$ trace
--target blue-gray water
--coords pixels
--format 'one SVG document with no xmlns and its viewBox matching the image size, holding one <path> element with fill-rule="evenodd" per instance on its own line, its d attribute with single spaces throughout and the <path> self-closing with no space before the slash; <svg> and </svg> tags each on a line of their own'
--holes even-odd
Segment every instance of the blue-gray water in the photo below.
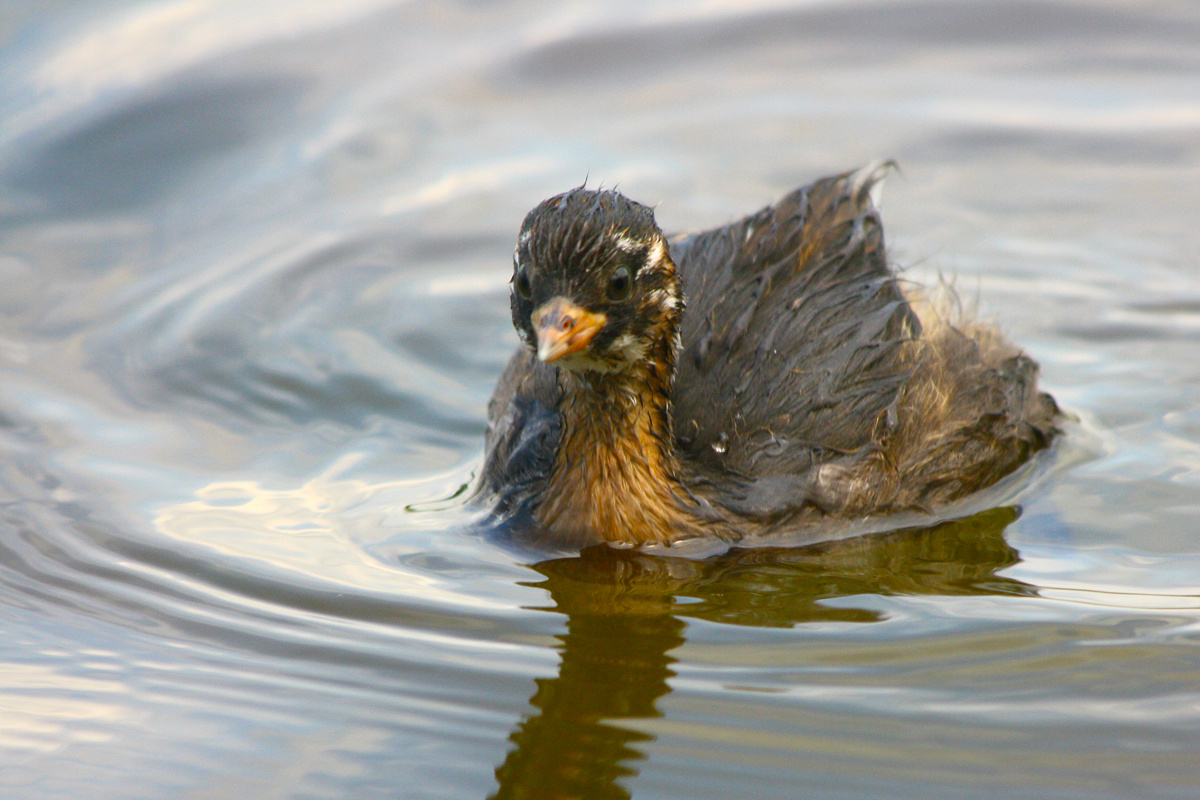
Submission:
<svg viewBox="0 0 1200 800">
<path fill-rule="evenodd" d="M 611 3 L 268 0 L 13 0 L 0 8 L 0 794 L 7 798 L 750 798 L 1196 798 L 1200 793 L 1200 14 L 1193 2 L 615 2 Z M 900 161 L 881 203 L 893 259 L 919 281 L 946 274 L 1042 363 L 1045 386 L 1082 419 L 1063 448 L 1002 507 L 943 527 L 810 549 L 741 551 L 702 561 L 610 551 L 541 561 L 463 532 L 466 515 L 452 497 L 479 464 L 487 396 L 513 345 L 505 290 L 516 226 L 535 202 L 589 178 L 653 205 L 668 232 L 728 222 L 806 181 L 883 157 Z"/>
</svg>

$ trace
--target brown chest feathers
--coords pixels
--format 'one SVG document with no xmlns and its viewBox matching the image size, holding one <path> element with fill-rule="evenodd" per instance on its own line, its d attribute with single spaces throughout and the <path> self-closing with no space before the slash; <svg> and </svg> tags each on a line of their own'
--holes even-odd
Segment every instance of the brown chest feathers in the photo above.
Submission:
<svg viewBox="0 0 1200 800">
<path fill-rule="evenodd" d="M 667 376 L 560 372 L 564 400 L 561 409 L 563 432 L 543 499 L 533 514 L 540 524 L 576 547 L 597 542 L 627 543 L 665 543 L 698 526 L 696 519 L 681 508 L 677 458 L 673 449 Z"/>
</svg>

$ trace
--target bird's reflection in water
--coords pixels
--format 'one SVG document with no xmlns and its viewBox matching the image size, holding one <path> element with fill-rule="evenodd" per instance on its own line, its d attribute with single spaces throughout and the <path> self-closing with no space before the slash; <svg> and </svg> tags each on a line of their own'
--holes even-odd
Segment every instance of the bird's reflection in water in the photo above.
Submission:
<svg viewBox="0 0 1200 800">
<path fill-rule="evenodd" d="M 871 609 L 823 605 L 822 600 L 860 595 L 953 595 L 1032 594 L 1031 586 L 995 574 L 1018 561 L 1017 553 L 1004 542 L 1002 531 L 1019 513 L 1013 508 L 998 508 L 921 530 L 907 530 L 803 548 L 739 549 L 701 562 L 602 547 L 587 549 L 580 556 L 546 561 L 533 567 L 545 577 L 534 585 L 547 589 L 553 604 L 543 609 L 567 616 L 559 673 L 555 678 L 540 679 L 530 702 L 532 709 L 510 736 L 512 748 L 495 773 L 499 786 L 492 798 L 630 798 L 620 779 L 636 775 L 644 753 L 638 746 L 652 737 L 621 721 L 659 717 L 655 702 L 670 691 L 672 650 L 685 642 L 686 617 L 750 626 L 789 626 L 812 621 L 874 622 L 882 616 Z"/>
</svg>

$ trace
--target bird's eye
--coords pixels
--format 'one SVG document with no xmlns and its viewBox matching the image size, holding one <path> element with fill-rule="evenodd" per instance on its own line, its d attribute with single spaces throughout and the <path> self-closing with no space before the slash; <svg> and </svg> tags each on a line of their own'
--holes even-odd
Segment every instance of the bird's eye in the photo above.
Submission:
<svg viewBox="0 0 1200 800">
<path fill-rule="evenodd" d="M 519 296 L 526 300 L 530 299 L 532 290 L 531 283 L 527 270 L 523 267 L 518 267 L 514 279 L 514 286 Z"/>
<path fill-rule="evenodd" d="M 628 268 L 622 266 L 614 270 L 609 280 L 607 293 L 610 300 L 617 302 L 626 300 L 630 295 L 632 288 L 632 280 Z"/>
</svg>

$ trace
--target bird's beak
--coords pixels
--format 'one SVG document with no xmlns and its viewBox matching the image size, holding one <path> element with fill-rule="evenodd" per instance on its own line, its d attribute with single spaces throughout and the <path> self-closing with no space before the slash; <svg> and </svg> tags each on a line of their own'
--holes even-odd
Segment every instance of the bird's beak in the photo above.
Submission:
<svg viewBox="0 0 1200 800">
<path fill-rule="evenodd" d="M 537 355 L 540 360 L 547 363 L 553 362 L 562 357 L 584 350 L 608 320 L 605 314 L 590 312 L 561 297 L 555 297 L 534 311 L 531 318 L 537 337 Z"/>
</svg>

